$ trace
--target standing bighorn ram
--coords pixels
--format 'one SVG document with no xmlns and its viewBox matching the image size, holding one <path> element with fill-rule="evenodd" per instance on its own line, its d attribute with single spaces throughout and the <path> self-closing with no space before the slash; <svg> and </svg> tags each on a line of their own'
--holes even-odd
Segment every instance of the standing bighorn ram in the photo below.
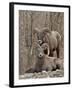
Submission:
<svg viewBox="0 0 72 90">
<path fill-rule="evenodd" d="M 51 31 L 46 28 L 41 29 L 41 30 L 37 28 L 34 29 L 34 34 L 37 39 L 38 43 L 40 46 L 44 43 L 47 43 L 49 47 L 49 56 L 53 57 L 53 52 L 56 51 L 58 59 L 60 56 L 60 48 L 61 42 L 61 38 L 60 34 L 56 31 Z"/>
</svg>

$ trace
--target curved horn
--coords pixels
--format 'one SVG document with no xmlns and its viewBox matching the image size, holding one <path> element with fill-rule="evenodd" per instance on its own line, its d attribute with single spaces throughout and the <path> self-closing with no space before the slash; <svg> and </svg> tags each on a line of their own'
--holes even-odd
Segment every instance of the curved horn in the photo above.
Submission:
<svg viewBox="0 0 72 90">
<path fill-rule="evenodd" d="M 36 49 L 34 48 L 41 48 L 39 44 L 36 42 L 34 42 L 32 47 L 31 48 L 31 53 L 30 51 L 31 55 L 32 55 Z"/>
<path fill-rule="evenodd" d="M 50 53 L 50 49 L 48 47 L 48 57 Z"/>
<path fill-rule="evenodd" d="M 34 28 L 34 29 L 33 33 L 34 31 L 33 35 L 34 34 L 39 32 L 39 29 L 38 28 Z"/>
<path fill-rule="evenodd" d="M 41 30 L 43 30 L 43 32 L 47 33 L 51 33 L 51 31 L 47 28 L 49 27 L 45 27 Z"/>
</svg>

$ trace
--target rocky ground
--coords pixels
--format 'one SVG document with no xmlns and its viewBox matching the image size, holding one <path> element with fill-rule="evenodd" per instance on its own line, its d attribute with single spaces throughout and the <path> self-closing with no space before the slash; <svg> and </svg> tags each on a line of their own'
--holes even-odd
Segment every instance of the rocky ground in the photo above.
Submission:
<svg viewBox="0 0 72 90">
<path fill-rule="evenodd" d="M 62 77 L 64 76 L 64 71 L 62 70 L 57 70 L 55 71 L 47 71 L 49 72 L 44 71 L 37 73 L 25 73 L 24 75 L 20 75 L 19 78 L 20 79 L 28 79 L 31 78 L 29 79 L 33 78 L 31 79 L 40 78 L 48 78 L 49 76 L 49 78 Z"/>
</svg>

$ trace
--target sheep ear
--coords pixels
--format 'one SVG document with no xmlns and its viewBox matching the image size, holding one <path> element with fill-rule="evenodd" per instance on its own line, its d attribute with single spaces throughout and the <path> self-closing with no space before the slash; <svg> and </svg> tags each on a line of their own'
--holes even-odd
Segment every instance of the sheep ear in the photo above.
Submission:
<svg viewBox="0 0 72 90">
<path fill-rule="evenodd" d="M 33 33 L 34 34 L 38 33 L 39 31 L 39 29 L 38 28 L 34 28 Z"/>
<path fill-rule="evenodd" d="M 43 28 L 43 33 L 47 34 L 45 33 L 51 33 L 51 31 L 46 27 Z"/>
</svg>

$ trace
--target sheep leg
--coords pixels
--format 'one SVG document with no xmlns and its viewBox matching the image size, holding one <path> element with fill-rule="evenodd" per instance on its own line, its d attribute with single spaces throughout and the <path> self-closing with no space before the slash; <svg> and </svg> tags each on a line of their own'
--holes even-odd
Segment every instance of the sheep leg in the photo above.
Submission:
<svg viewBox="0 0 72 90">
<path fill-rule="evenodd" d="M 57 58 L 61 57 L 59 56 L 60 52 L 59 46 L 56 50 L 57 56 Z"/>
</svg>

